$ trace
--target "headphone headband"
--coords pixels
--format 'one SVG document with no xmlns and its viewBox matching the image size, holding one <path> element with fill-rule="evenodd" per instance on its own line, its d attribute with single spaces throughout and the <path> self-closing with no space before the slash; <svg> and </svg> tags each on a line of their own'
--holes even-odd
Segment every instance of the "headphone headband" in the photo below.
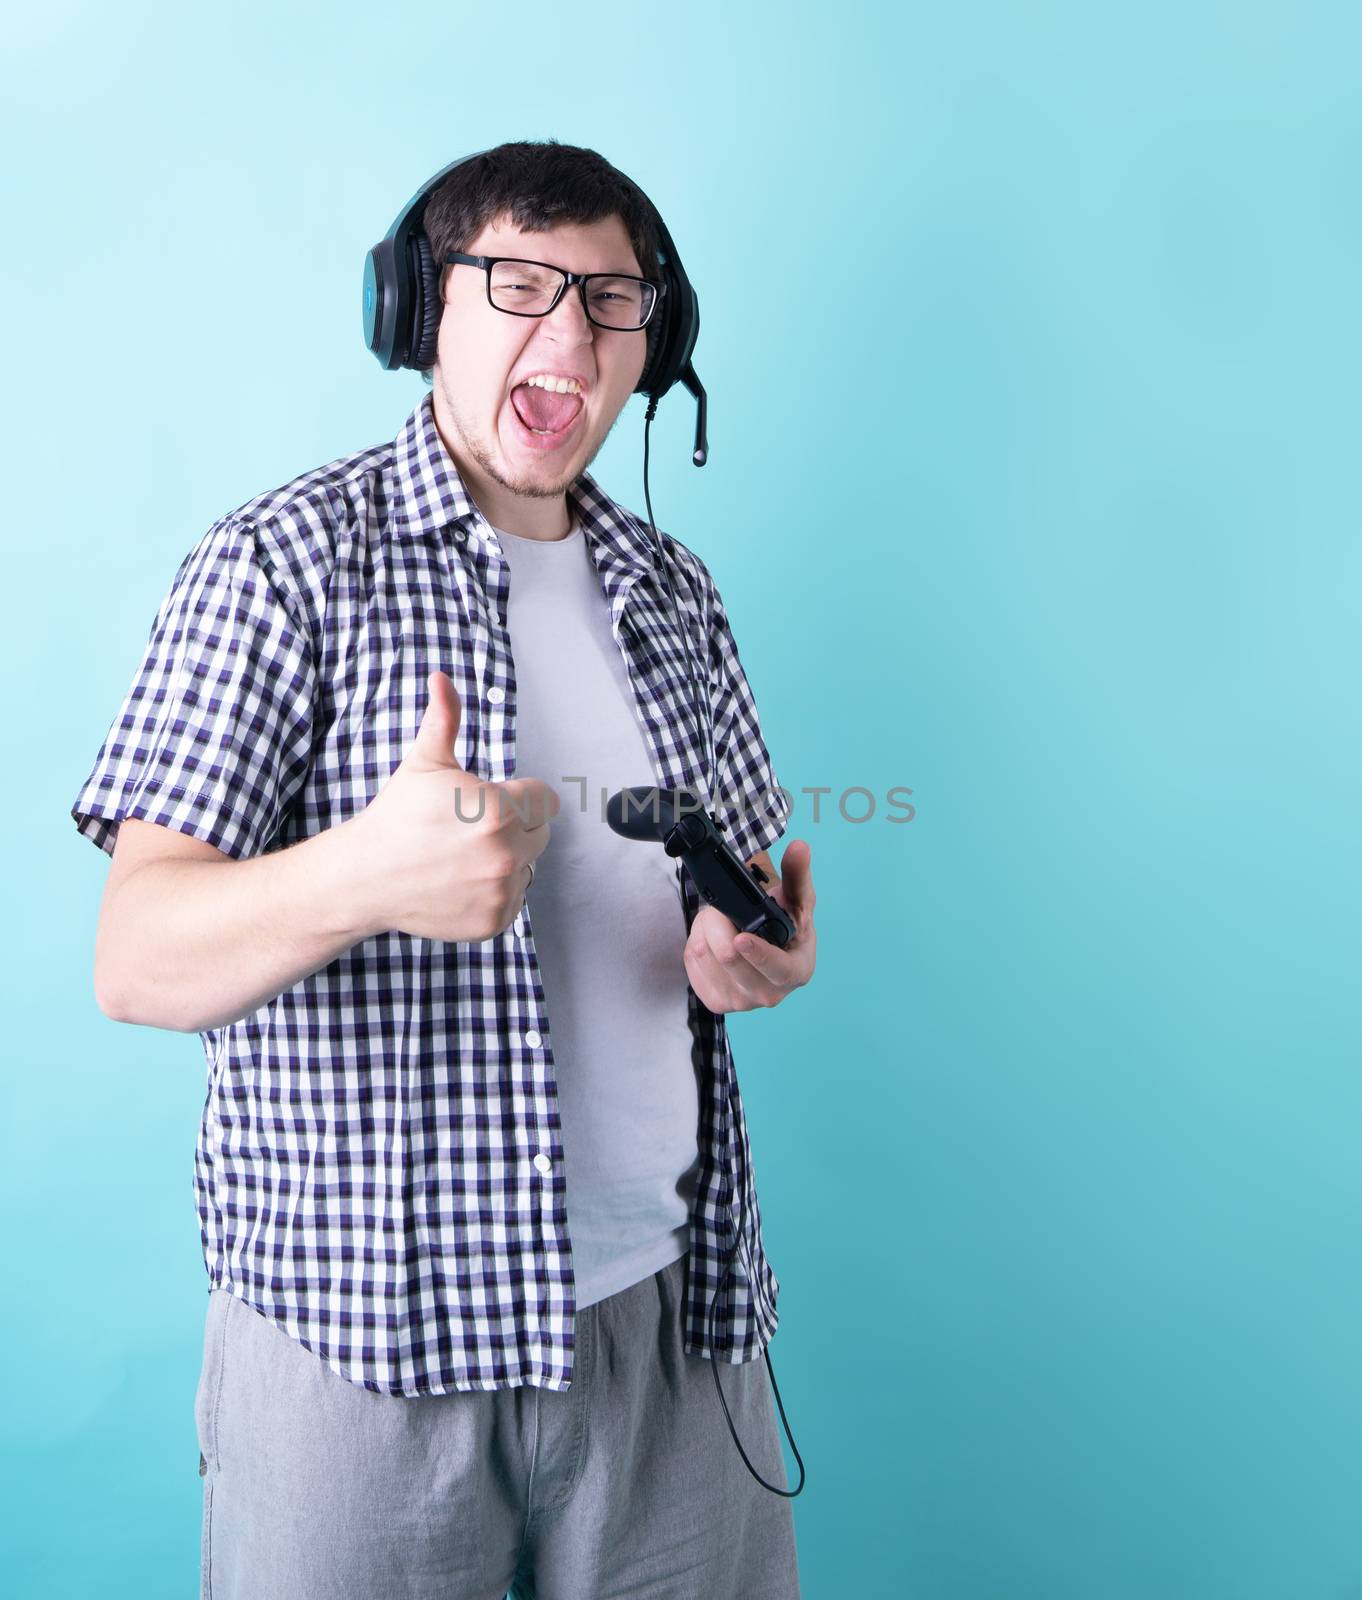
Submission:
<svg viewBox="0 0 1362 1600">
<path fill-rule="evenodd" d="M 435 263 L 422 218 L 431 195 L 452 171 L 490 152 L 480 151 L 451 162 L 426 182 L 402 208 L 384 238 L 366 254 L 363 284 L 363 322 L 365 343 L 385 370 L 429 368 L 435 359 L 441 306 L 439 292 L 440 266 Z M 701 407 L 701 421 L 697 436 L 697 464 L 703 464 L 704 392 L 690 363 L 699 330 L 698 301 L 660 213 L 637 184 L 627 180 L 648 206 L 661 243 L 654 268 L 667 286 L 648 328 L 648 353 L 635 393 L 646 393 L 655 404 L 679 380 L 696 395 Z"/>
</svg>

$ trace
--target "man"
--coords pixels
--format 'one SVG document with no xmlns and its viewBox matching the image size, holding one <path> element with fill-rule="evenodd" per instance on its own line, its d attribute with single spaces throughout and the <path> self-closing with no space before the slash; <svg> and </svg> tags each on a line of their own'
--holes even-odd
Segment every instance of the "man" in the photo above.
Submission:
<svg viewBox="0 0 1362 1600">
<path fill-rule="evenodd" d="M 791 1504 L 754 1481 L 729 1435 L 726 1408 L 757 1473 L 786 1483 L 762 1353 L 775 1327 L 776 1280 L 764 1256 L 756 1189 L 723 1014 L 776 1004 L 812 976 L 815 945 L 808 843 L 792 842 L 771 891 L 797 922 L 785 951 L 737 934 L 658 846 L 622 839 L 604 824 L 603 795 L 633 783 L 707 786 L 734 848 L 776 878 L 768 851 L 788 817 L 721 599 L 700 558 L 664 533 L 681 619 L 654 570 L 647 529 L 586 472 L 640 377 L 652 295 L 639 284 L 636 318 L 576 290 L 539 302 L 533 276 L 459 261 L 445 267 L 434 384 L 396 439 L 314 470 L 224 516 L 182 562 L 154 623 L 141 669 L 71 814 L 113 858 L 97 937 L 96 991 L 113 1018 L 201 1033 L 211 1073 L 194 1174 L 210 1289 L 196 1416 L 204 1485 L 203 1581 L 216 1596 L 556 1595 L 798 1596 Z M 433 196 L 424 223 L 434 250 L 647 280 L 651 226 L 632 186 L 591 150 L 517 143 L 492 152 Z M 686 711 L 684 660 L 690 650 L 709 704 Z"/>
</svg>

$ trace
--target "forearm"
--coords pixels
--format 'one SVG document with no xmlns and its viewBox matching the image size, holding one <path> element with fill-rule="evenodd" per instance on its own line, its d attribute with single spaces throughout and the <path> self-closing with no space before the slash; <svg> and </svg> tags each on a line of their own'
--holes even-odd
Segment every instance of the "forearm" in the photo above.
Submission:
<svg viewBox="0 0 1362 1600">
<path fill-rule="evenodd" d="M 119 885 L 100 923 L 97 957 L 102 1008 L 118 1021 L 194 1033 L 239 1021 L 377 930 L 360 885 L 352 820 L 279 851 L 239 861 L 155 860 L 138 867 Z"/>
</svg>

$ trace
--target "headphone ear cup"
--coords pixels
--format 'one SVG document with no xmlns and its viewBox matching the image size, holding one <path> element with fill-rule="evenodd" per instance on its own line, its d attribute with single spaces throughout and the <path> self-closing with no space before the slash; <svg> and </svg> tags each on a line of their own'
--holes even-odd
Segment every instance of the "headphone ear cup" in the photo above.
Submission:
<svg viewBox="0 0 1362 1600">
<path fill-rule="evenodd" d="M 667 313 L 664 304 L 646 325 L 646 349 L 645 362 L 635 392 L 648 392 L 655 384 L 655 378 L 661 348 L 664 343 L 665 328 Z"/>
<path fill-rule="evenodd" d="M 412 356 L 406 364 L 414 369 L 423 370 L 432 367 L 438 351 L 438 331 L 443 307 L 440 300 L 439 271 L 434 263 L 428 237 L 423 230 L 417 230 L 413 239 L 415 258 L 412 279 L 415 289 L 412 325 L 414 335 Z"/>
</svg>

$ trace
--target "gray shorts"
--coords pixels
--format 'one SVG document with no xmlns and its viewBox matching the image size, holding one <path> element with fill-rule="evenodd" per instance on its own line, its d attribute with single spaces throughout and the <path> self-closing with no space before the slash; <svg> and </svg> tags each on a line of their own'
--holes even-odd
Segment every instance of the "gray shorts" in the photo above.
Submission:
<svg viewBox="0 0 1362 1600">
<path fill-rule="evenodd" d="M 336 1375 L 319 1357 L 226 1289 L 210 1291 L 195 1411 L 204 1476 L 201 1600 L 504 1600 L 644 1600 L 799 1600 L 792 1500 L 763 1488 L 750 1474 L 730 1433 L 709 1360 L 682 1351 L 681 1310 L 685 1256 L 650 1277 L 577 1313 L 576 1374 L 567 1392 L 523 1387 L 416 1397 L 377 1394 Z M 789 1489 L 766 1361 L 718 1364 L 723 1395 L 744 1451 L 764 1480 Z"/>
</svg>

